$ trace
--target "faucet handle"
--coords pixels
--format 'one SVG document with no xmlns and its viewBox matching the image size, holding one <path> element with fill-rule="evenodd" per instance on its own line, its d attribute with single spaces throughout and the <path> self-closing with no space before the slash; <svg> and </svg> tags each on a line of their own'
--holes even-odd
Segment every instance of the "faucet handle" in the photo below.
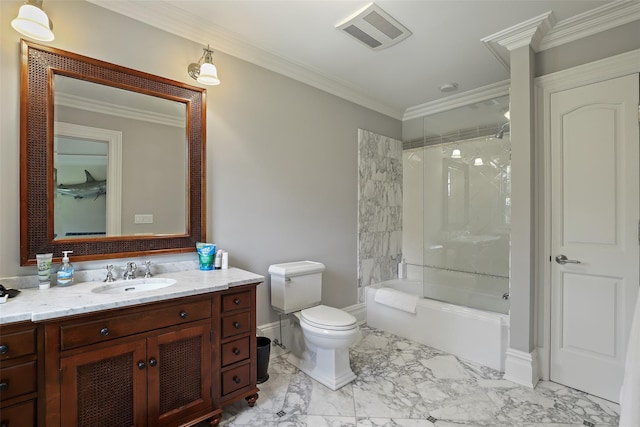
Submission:
<svg viewBox="0 0 640 427">
<path fill-rule="evenodd" d="M 145 268 L 144 278 L 148 278 L 152 277 L 150 266 L 152 261 L 148 260 L 144 262 Z"/>
<path fill-rule="evenodd" d="M 115 281 L 115 280 L 113 276 L 113 271 L 114 267 L 112 264 L 108 264 L 107 266 L 106 264 L 107 275 L 104 281 L 105 282 L 109 283 Z"/>
</svg>

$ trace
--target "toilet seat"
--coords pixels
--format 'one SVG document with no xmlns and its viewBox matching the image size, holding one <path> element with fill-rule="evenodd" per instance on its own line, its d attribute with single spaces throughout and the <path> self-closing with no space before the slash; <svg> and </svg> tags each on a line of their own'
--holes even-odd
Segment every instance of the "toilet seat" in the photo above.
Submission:
<svg viewBox="0 0 640 427">
<path fill-rule="evenodd" d="M 300 313 L 301 320 L 308 324 L 317 328 L 338 331 L 348 330 L 356 328 L 357 319 L 350 314 L 340 309 L 335 308 L 322 305 L 316 306 L 302 310 Z"/>
</svg>

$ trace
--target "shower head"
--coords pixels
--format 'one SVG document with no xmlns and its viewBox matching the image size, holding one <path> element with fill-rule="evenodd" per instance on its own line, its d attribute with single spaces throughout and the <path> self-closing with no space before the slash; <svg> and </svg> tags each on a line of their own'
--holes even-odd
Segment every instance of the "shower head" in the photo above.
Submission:
<svg viewBox="0 0 640 427">
<path fill-rule="evenodd" d="M 504 135 L 505 129 L 505 128 L 509 126 L 510 124 L 508 121 L 501 126 L 499 130 L 496 134 L 495 137 L 499 139 L 502 139 Z"/>
</svg>

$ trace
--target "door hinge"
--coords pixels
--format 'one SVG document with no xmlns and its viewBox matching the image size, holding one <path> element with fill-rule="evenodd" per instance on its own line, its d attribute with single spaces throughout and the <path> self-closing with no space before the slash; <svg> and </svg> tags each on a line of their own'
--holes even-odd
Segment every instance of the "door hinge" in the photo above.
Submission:
<svg viewBox="0 0 640 427">
<path fill-rule="evenodd" d="M 62 384 L 63 380 L 63 370 L 61 369 L 59 369 L 59 383 Z"/>
</svg>

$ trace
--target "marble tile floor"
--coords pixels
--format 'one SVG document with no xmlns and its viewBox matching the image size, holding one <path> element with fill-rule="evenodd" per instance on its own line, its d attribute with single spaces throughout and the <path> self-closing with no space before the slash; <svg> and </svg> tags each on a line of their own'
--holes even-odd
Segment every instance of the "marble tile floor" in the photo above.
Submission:
<svg viewBox="0 0 640 427">
<path fill-rule="evenodd" d="M 451 355 L 388 333 L 363 326 L 363 338 L 351 351 L 352 368 L 358 377 L 355 381 L 337 391 L 333 391 L 311 379 L 287 362 L 286 355 L 270 359 L 269 380 L 260 385 L 260 397 L 252 409 L 243 400 L 228 407 L 223 414 L 221 426 L 299 427 L 339 427 L 506 426 L 530 427 L 618 426 L 619 405 L 552 382 L 542 382 L 533 390 L 502 379 L 500 372 L 463 361 Z"/>
</svg>

